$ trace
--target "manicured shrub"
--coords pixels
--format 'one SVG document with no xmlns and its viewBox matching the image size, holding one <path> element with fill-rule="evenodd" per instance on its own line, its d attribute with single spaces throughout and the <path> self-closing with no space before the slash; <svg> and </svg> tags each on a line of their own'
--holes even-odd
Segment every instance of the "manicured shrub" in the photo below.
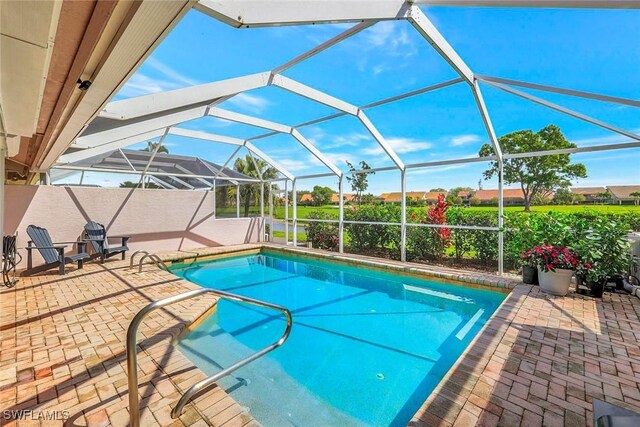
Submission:
<svg viewBox="0 0 640 427">
<path fill-rule="evenodd" d="M 313 247 L 316 248 L 328 250 L 337 250 L 339 243 L 339 228 L 337 223 L 321 222 L 309 222 L 306 229 L 307 241 L 311 242 Z M 313 211 L 308 214 L 308 219 L 335 220 L 334 216 L 327 212 L 319 211 Z"/>
<path fill-rule="evenodd" d="M 400 241 L 400 226 L 390 225 L 345 224 L 345 229 L 349 236 L 348 243 L 350 250 L 360 253 L 371 253 L 379 250 L 392 251 L 396 257 L 399 253 Z M 401 222 L 401 210 L 400 206 L 393 204 L 381 204 L 377 205 L 369 205 L 351 206 L 345 210 L 344 215 L 346 221 L 388 222 L 397 223 Z"/>
</svg>

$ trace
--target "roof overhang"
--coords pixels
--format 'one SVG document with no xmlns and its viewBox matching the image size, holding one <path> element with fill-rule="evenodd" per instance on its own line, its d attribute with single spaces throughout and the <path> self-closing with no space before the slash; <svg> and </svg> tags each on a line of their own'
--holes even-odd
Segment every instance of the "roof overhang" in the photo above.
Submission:
<svg viewBox="0 0 640 427">
<path fill-rule="evenodd" d="M 20 137 L 19 150 L 12 149 L 13 158 L 23 164 L 33 179 L 38 171 L 48 169 L 92 119 L 115 94 L 182 17 L 194 4 L 195 0 L 166 0 L 161 2 L 144 0 L 134 2 L 122 0 L 82 1 L 65 0 L 56 2 L 30 1 L 4 1 L 1 12 L 0 103 L 4 125 L 3 136 Z M 85 92 L 78 88 L 77 80 L 89 80 L 92 84 Z"/>
</svg>

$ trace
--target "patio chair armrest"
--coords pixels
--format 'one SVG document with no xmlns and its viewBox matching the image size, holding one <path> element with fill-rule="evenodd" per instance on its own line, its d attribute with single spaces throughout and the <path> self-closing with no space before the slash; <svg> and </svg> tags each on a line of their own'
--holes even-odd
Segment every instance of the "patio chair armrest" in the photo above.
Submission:
<svg viewBox="0 0 640 427">
<path fill-rule="evenodd" d="M 48 249 L 63 250 L 68 246 L 66 245 L 55 245 L 53 246 L 28 246 L 24 248 L 28 251 L 30 251 L 34 249 Z"/>
<path fill-rule="evenodd" d="M 120 239 L 127 240 L 131 237 L 129 236 L 124 236 L 117 235 L 113 236 L 107 236 L 107 239 Z"/>
<path fill-rule="evenodd" d="M 54 242 L 54 245 L 63 244 L 85 244 L 84 239 L 80 241 L 70 241 L 58 242 Z"/>
<path fill-rule="evenodd" d="M 102 242 L 106 239 L 102 238 L 83 238 L 83 241 L 84 243 L 94 241 L 98 242 Z"/>
</svg>

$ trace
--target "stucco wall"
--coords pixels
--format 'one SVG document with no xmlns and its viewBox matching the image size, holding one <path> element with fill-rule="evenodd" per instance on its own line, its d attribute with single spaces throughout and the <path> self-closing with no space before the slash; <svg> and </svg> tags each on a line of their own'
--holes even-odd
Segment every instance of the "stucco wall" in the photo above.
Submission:
<svg viewBox="0 0 640 427">
<path fill-rule="evenodd" d="M 263 221 L 259 218 L 215 219 L 213 211 L 213 194 L 209 192 L 170 190 L 37 186 L 10 185 L 5 187 L 5 213 L 4 234 L 18 233 L 18 247 L 23 249 L 29 240 L 25 229 L 31 223 L 48 229 L 54 241 L 75 241 L 80 238 L 86 221 L 93 220 L 105 225 L 109 235 L 130 235 L 129 246 L 132 251 L 143 249 L 153 252 L 191 249 L 197 247 L 218 246 L 257 242 L 262 235 Z M 21 267 L 26 267 L 26 250 L 20 249 L 23 259 Z M 42 261 L 38 253 L 34 258 L 34 266 L 40 265 Z M 68 253 L 74 252 L 76 248 L 68 247 Z"/>
</svg>

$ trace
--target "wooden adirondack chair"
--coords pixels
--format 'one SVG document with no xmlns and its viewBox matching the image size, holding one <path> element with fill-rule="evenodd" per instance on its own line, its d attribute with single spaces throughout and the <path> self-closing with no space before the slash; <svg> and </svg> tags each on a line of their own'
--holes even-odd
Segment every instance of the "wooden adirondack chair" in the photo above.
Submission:
<svg viewBox="0 0 640 427">
<path fill-rule="evenodd" d="M 33 249 L 37 249 L 46 262 L 46 266 L 38 267 L 38 271 L 42 271 L 59 266 L 59 275 L 65 275 L 65 264 L 77 262 L 78 269 L 83 269 L 83 260 L 89 258 L 89 255 L 85 252 L 86 242 L 63 242 L 53 243 L 48 231 L 44 228 L 38 227 L 30 224 L 27 228 L 27 233 L 31 239 L 28 243 L 27 249 L 27 271 L 33 270 L 32 261 L 32 255 Z M 78 250 L 77 254 L 69 256 L 65 256 L 65 252 L 66 244 L 73 244 L 77 244 Z"/>
<path fill-rule="evenodd" d="M 90 221 L 84 227 L 86 236 L 86 240 L 90 242 L 96 253 L 100 255 L 101 262 L 105 262 L 106 259 L 118 254 L 122 254 L 122 258 L 124 261 L 126 252 L 129 249 L 127 244 L 129 236 L 115 236 L 107 237 L 105 226 L 94 221 Z M 110 247 L 108 241 L 109 238 L 121 238 L 121 245 L 116 247 Z"/>
</svg>

